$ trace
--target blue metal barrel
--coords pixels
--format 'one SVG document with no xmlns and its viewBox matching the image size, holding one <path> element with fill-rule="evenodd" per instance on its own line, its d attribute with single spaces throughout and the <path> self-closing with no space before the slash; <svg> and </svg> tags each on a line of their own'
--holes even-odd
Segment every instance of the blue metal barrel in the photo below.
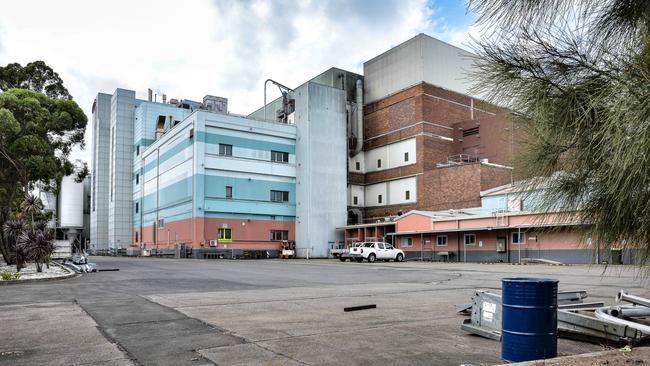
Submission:
<svg viewBox="0 0 650 366">
<path fill-rule="evenodd" d="M 504 278 L 502 282 L 502 358 L 507 361 L 516 362 L 552 358 L 557 356 L 557 294 L 558 280 L 538 278 Z"/>
</svg>

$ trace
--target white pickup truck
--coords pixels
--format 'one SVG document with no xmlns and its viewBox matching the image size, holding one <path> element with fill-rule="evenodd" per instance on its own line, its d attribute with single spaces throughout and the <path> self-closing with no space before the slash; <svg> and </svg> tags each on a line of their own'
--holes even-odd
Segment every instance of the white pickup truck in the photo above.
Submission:
<svg viewBox="0 0 650 366">
<path fill-rule="evenodd" d="M 357 262 L 361 262 L 365 259 L 371 263 L 377 260 L 382 260 L 386 261 L 393 260 L 397 262 L 403 261 L 404 257 L 404 252 L 399 249 L 395 249 L 391 244 L 383 242 L 363 242 L 361 245 L 353 246 L 350 250 L 348 257 L 352 259 L 353 257 Z"/>
</svg>

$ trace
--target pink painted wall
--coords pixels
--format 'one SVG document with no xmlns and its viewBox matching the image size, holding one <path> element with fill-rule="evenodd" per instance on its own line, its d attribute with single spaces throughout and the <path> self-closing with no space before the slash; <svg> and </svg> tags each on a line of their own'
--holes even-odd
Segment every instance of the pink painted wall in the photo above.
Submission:
<svg viewBox="0 0 650 366">
<path fill-rule="evenodd" d="M 427 216 L 416 214 L 414 213 L 401 218 L 396 221 L 396 228 L 397 232 L 404 231 L 427 230 L 433 229 L 433 225 L 432 218 Z"/>
<path fill-rule="evenodd" d="M 218 229 L 225 225 L 232 230 L 232 243 L 219 243 L 219 247 L 223 248 L 226 244 L 228 249 L 275 250 L 280 248 L 282 241 L 270 241 L 270 230 L 287 230 L 289 240 L 295 240 L 295 225 L 293 221 L 258 220 L 238 219 L 204 218 L 197 218 L 166 222 L 164 227 L 157 229 L 155 234 L 153 226 L 142 227 L 142 236 L 141 241 L 145 249 L 157 248 L 162 249 L 172 249 L 176 243 L 183 243 L 194 248 L 209 247 L 209 241 L 217 239 Z M 134 229 L 133 239 L 138 230 Z M 139 242 L 134 244 L 139 246 Z"/>
</svg>

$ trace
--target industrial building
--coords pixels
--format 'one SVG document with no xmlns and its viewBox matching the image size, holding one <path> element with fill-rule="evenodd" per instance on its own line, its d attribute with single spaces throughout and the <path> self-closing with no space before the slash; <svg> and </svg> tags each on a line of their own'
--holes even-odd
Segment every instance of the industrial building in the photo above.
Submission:
<svg viewBox="0 0 650 366">
<path fill-rule="evenodd" d="M 34 187 L 32 194 L 39 198 L 43 205 L 43 211 L 51 216 L 47 226 L 55 231 L 55 251 L 52 258 L 67 258 L 73 253 L 73 246 L 82 251 L 90 240 L 90 198 L 91 192 L 90 187 L 91 179 L 88 177 L 78 182 L 75 174 L 63 177 L 56 192 L 45 188 L 38 184 Z M 81 167 L 81 161 L 76 161 L 76 166 Z"/>
<path fill-rule="evenodd" d="M 404 251 L 406 257 L 438 261 L 495 262 L 517 263 L 527 259 L 541 259 L 571 263 L 594 264 L 605 262 L 613 264 L 624 264 L 637 263 L 637 250 L 615 245 L 609 249 L 602 249 L 589 238 L 582 235 L 579 229 L 584 224 L 576 213 L 559 207 L 553 212 L 539 210 L 542 191 L 529 191 L 527 182 L 516 182 L 481 192 L 481 206 L 475 207 L 435 211 L 411 210 L 391 221 L 368 224 L 349 225 L 342 228 L 348 242 L 353 242 L 380 239 L 388 241 Z"/>
<path fill-rule="evenodd" d="M 246 116 L 228 113 L 227 99 L 208 95 L 200 102 L 148 94 L 147 99 L 138 99 L 132 90 L 118 89 L 112 94 L 98 94 L 93 106 L 93 154 L 91 218 L 91 241 L 94 249 L 115 254 L 181 254 L 199 258 L 258 250 L 274 257 L 283 241 L 295 241 L 298 257 L 328 257 L 330 249 L 346 245 L 346 227 L 358 225 L 388 227 L 409 210 L 447 210 L 480 205 L 482 191 L 512 182 L 513 130 L 505 110 L 492 106 L 471 95 L 467 73 L 472 67 L 472 54 L 425 35 L 421 34 L 364 63 L 364 76 L 333 67 L 293 89 L 271 80 L 264 84 L 265 105 Z M 283 96 L 266 103 L 266 88 L 278 86 Z M 373 237 L 384 238 L 388 232 L 376 229 Z"/>
</svg>

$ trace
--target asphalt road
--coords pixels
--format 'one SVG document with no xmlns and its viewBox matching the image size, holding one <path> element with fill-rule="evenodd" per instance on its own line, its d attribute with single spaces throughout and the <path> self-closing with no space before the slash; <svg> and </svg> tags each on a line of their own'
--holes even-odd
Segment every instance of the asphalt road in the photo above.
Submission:
<svg viewBox="0 0 650 366">
<path fill-rule="evenodd" d="M 455 364 L 468 363 L 489 365 L 499 363 L 498 343 L 466 334 L 458 329 L 461 319 L 453 314 L 453 303 L 468 302 L 474 289 L 500 289 L 500 278 L 515 276 L 551 277 L 559 279 L 561 290 L 585 289 L 590 293 L 590 299 L 610 302 L 622 287 L 645 297 L 649 294 L 643 277 L 628 267 L 573 266 L 561 267 L 541 265 L 528 266 L 426 263 L 342 263 L 330 260 L 238 260 L 190 260 L 96 257 L 99 268 L 119 268 L 119 271 L 88 274 L 72 280 L 0 286 L 0 311 L 6 320 L 3 328 L 29 325 L 14 321 L 27 308 L 37 317 L 56 308 L 69 318 L 60 319 L 64 324 L 72 324 L 66 306 L 80 307 L 95 324 L 97 334 L 88 335 L 105 349 L 106 356 L 72 363 L 114 365 L 137 364 L 149 365 L 258 364 Z M 43 352 L 54 352 L 40 343 L 52 341 L 33 333 L 0 329 L 0 336 L 11 334 L 17 341 L 0 344 L 0 352 L 10 352 L 0 356 L 0 365 L 27 365 L 42 361 Z M 43 364 L 70 364 L 85 342 L 62 335 L 55 348 L 61 357 L 50 358 Z M 561 340 L 560 354 L 571 354 L 602 349 L 598 346 Z M 342 314 L 343 306 L 377 303 L 378 309 Z M 47 322 L 48 316 L 40 316 L 41 327 L 57 327 L 57 322 Z M 88 328 L 88 322 L 71 326 L 69 332 L 76 333 L 75 327 Z"/>
</svg>

